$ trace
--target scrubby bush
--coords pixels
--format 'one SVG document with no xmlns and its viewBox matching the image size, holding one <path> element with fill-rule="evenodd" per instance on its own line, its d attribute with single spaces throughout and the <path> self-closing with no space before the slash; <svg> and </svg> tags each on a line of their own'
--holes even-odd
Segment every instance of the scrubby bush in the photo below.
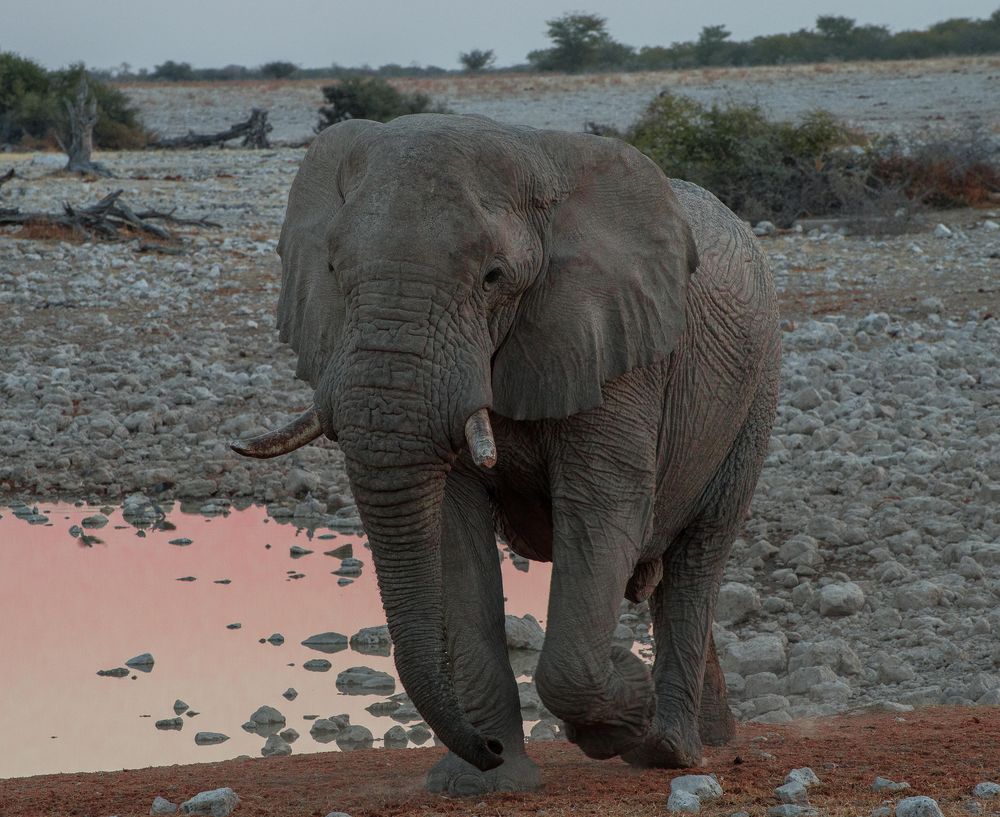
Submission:
<svg viewBox="0 0 1000 817">
<path fill-rule="evenodd" d="M 871 174 L 884 184 L 902 190 L 911 201 L 934 208 L 974 206 L 989 203 L 1000 190 L 1000 147 L 981 129 L 973 128 L 949 137 L 924 139 L 908 146 L 895 137 L 877 140 L 871 151 Z"/>
<path fill-rule="evenodd" d="M 624 136 L 661 166 L 666 175 L 689 180 L 712 191 L 733 210 L 750 220 L 766 219 L 785 224 L 806 214 L 825 213 L 839 209 L 845 191 L 832 181 L 833 176 L 843 176 L 855 160 L 853 153 L 843 150 L 856 138 L 828 112 L 814 111 L 797 124 L 770 121 L 758 105 L 705 106 L 687 97 L 665 92 L 654 99 L 638 122 Z"/>
<path fill-rule="evenodd" d="M 385 80 L 375 77 L 347 77 L 337 84 L 324 87 L 323 93 L 328 105 L 320 108 L 320 121 L 317 127 L 317 132 L 333 124 L 349 119 L 368 119 L 385 122 L 402 115 L 429 112 L 444 112 L 443 108 L 433 107 L 431 98 L 425 94 L 400 92 Z"/>
<path fill-rule="evenodd" d="M 67 141 L 68 120 L 64 100 L 73 99 L 80 79 L 86 70 L 82 64 L 58 71 L 48 71 L 32 61 L 9 52 L 1 52 L 0 57 L 0 143 L 56 146 L 59 140 Z M 97 102 L 98 120 L 94 130 L 95 146 L 106 149 L 129 149 L 141 147 L 146 143 L 146 134 L 136 111 L 123 93 L 88 74 L 88 85 Z"/>
<path fill-rule="evenodd" d="M 870 139 L 851 129 L 827 111 L 813 111 L 796 123 L 769 120 L 758 105 L 704 106 L 690 98 L 665 92 L 653 100 L 639 120 L 624 135 L 591 123 L 590 132 L 623 137 L 652 158 L 668 176 L 688 180 L 709 189 L 740 216 L 750 221 L 769 220 L 785 227 L 799 217 L 839 214 L 866 220 L 876 229 L 890 230 L 909 223 L 915 211 L 923 207 L 971 206 L 984 202 L 1000 191 L 1000 154 L 987 134 L 973 131 L 927 141 L 904 143 L 896 138 Z"/>
</svg>

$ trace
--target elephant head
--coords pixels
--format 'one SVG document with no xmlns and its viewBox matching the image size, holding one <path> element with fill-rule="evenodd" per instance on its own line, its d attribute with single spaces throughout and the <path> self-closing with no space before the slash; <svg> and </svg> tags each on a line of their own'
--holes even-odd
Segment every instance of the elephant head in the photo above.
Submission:
<svg viewBox="0 0 1000 817">
<path fill-rule="evenodd" d="M 484 770 L 502 763 L 500 742 L 478 733 L 465 717 L 452 686 L 441 607 L 440 523 L 445 477 L 468 441 L 475 462 L 489 468 L 497 460 L 488 413 L 527 422 L 563 418 L 602 405 L 602 385 L 632 368 L 649 365 L 669 355 L 683 331 L 688 280 L 697 263 L 692 235 L 666 178 L 650 160 L 622 142 L 598 137 L 505 126 L 481 117 L 430 115 L 404 116 L 385 125 L 356 119 L 328 127 L 312 144 L 293 183 L 278 248 L 284 270 L 278 312 L 279 336 L 298 352 L 297 375 L 315 387 L 314 407 L 288 428 L 234 446 L 243 454 L 267 457 L 293 449 L 323 433 L 339 442 L 356 502 L 369 537 L 402 683 L 425 720 L 455 753 Z"/>
</svg>

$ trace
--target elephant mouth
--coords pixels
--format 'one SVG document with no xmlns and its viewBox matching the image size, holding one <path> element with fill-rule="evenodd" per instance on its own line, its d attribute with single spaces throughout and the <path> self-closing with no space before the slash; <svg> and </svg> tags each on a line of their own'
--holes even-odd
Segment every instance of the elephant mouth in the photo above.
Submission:
<svg viewBox="0 0 1000 817">
<path fill-rule="evenodd" d="M 230 442 L 230 449 L 243 456 L 261 459 L 271 458 L 287 454 L 312 442 L 324 434 L 323 424 L 315 407 L 311 407 L 284 426 L 257 436 Z M 497 451 L 487 408 L 483 407 L 472 413 L 465 423 L 465 435 L 469 450 L 476 465 L 484 469 L 492 469 L 497 463 Z M 336 434 L 327 432 L 326 437 L 337 440 Z"/>
</svg>

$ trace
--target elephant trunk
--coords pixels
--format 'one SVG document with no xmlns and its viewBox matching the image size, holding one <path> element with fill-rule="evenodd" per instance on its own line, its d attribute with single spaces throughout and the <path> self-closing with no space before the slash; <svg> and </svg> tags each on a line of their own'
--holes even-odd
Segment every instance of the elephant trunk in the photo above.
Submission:
<svg viewBox="0 0 1000 817">
<path fill-rule="evenodd" d="M 418 711 L 438 736 L 456 754 L 484 771 L 502 764 L 502 743 L 479 733 L 468 720 L 455 691 L 446 641 L 440 548 L 445 481 L 465 437 L 466 421 L 490 404 L 487 355 L 482 363 L 447 317 L 430 326 L 422 314 L 401 307 L 385 295 L 386 285 L 373 282 L 359 297 L 360 304 L 347 328 L 344 350 L 316 391 L 316 404 L 328 427 L 335 429 L 355 499 L 370 542 L 400 679 Z M 479 445 L 482 464 L 492 463 L 492 435 L 477 421 L 469 439 Z M 427 303 L 443 295 L 424 289 Z"/>
<path fill-rule="evenodd" d="M 380 478 L 377 486 L 367 484 L 368 468 L 359 469 L 348 459 L 348 471 L 374 556 L 380 592 L 394 646 L 396 667 L 403 685 L 418 711 L 437 735 L 455 753 L 483 771 L 501 765 L 503 746 L 498 740 L 481 735 L 468 721 L 455 692 L 445 638 L 440 553 L 441 508 L 446 474 L 445 467 L 409 468 L 394 474 L 391 484 Z"/>
</svg>

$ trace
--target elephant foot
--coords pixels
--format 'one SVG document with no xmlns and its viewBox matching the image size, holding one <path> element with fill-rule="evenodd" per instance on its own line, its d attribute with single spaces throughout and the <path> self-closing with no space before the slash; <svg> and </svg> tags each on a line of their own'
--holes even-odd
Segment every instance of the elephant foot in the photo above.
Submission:
<svg viewBox="0 0 1000 817">
<path fill-rule="evenodd" d="M 682 729 L 654 720 L 649 731 L 635 747 L 622 755 L 623 759 L 631 765 L 646 768 L 689 768 L 702 765 L 702 744 L 695 729 Z"/>
<path fill-rule="evenodd" d="M 623 754 L 637 745 L 647 733 L 655 711 L 655 700 L 652 680 L 646 666 L 629 651 L 617 646 L 612 648 L 611 660 L 619 680 L 615 687 L 623 694 L 628 696 L 627 701 L 618 704 L 614 713 L 616 717 L 598 722 L 566 722 L 565 729 L 567 739 L 579 746 L 584 753 L 595 759 L 606 759 Z"/>
<path fill-rule="evenodd" d="M 522 752 L 512 751 L 508 748 L 504 753 L 504 762 L 497 768 L 483 772 L 450 752 L 429 771 L 426 784 L 430 792 L 461 796 L 475 796 L 491 792 L 514 791 L 535 791 L 542 785 L 538 766 Z"/>
</svg>

